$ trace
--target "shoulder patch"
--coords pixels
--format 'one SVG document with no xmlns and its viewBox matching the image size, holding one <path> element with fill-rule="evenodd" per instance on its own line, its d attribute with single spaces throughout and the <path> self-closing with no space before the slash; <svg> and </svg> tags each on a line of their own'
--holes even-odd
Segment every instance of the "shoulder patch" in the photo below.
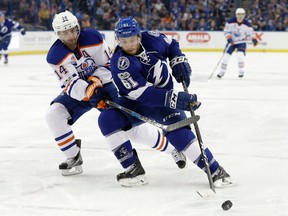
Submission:
<svg viewBox="0 0 288 216">
<path fill-rule="evenodd" d="M 149 34 L 153 36 L 158 37 L 160 36 L 160 32 L 156 30 L 154 31 L 148 31 L 148 35 Z"/>
<path fill-rule="evenodd" d="M 130 66 L 130 62 L 128 58 L 124 56 L 120 57 L 118 60 L 117 67 L 121 70 L 125 70 Z"/>
</svg>

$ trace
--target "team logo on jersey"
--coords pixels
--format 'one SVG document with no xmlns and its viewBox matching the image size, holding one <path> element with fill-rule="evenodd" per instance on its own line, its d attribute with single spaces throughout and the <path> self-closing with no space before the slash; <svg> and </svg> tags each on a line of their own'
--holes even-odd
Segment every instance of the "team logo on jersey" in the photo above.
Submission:
<svg viewBox="0 0 288 216">
<path fill-rule="evenodd" d="M 6 34 L 4 33 L 8 32 L 8 28 L 5 26 L 4 25 L 1 29 L 1 33 Z"/>
<path fill-rule="evenodd" d="M 94 73 L 97 67 L 96 68 L 96 64 L 95 62 L 92 58 L 88 58 L 83 61 L 83 62 L 76 66 L 77 71 L 80 78 L 82 79 L 86 79 Z"/>
<path fill-rule="evenodd" d="M 148 63 L 150 62 L 150 58 L 148 54 L 144 53 L 146 52 L 144 50 L 142 53 L 138 55 L 140 58 L 140 62 L 147 65 L 151 65 Z"/>
<path fill-rule="evenodd" d="M 149 34 L 153 36 L 158 37 L 160 36 L 160 32 L 156 30 L 154 31 L 148 31 L 148 35 Z"/>
<path fill-rule="evenodd" d="M 120 70 L 125 70 L 130 66 L 130 62 L 128 58 L 123 56 L 119 58 L 118 61 L 117 65 Z"/>
<path fill-rule="evenodd" d="M 241 28 L 236 28 L 236 29 L 234 33 L 235 38 L 236 37 L 240 37 L 241 35 Z"/>
</svg>

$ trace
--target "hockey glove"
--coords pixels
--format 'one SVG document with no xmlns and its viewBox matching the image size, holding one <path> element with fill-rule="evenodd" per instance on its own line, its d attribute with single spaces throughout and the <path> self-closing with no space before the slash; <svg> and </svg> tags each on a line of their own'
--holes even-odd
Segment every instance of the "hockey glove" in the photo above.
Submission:
<svg viewBox="0 0 288 216">
<path fill-rule="evenodd" d="M 85 101 L 89 101 L 92 106 L 97 108 L 100 109 L 105 109 L 109 106 L 104 102 L 104 98 L 105 92 L 103 88 L 101 80 L 97 77 L 93 76 L 91 76 L 88 78 L 88 82 L 89 84 L 86 89 L 86 96 L 83 100 Z"/>
<path fill-rule="evenodd" d="M 258 45 L 258 41 L 255 37 L 254 39 L 253 37 L 252 42 L 254 46 L 254 47 Z"/>
<path fill-rule="evenodd" d="M 230 44 L 230 43 L 233 44 L 233 41 L 231 37 L 228 37 L 227 39 L 227 43 Z"/>
<path fill-rule="evenodd" d="M 178 109 L 190 111 L 190 103 L 193 109 L 194 110 L 198 109 L 201 105 L 201 102 L 198 102 L 197 99 L 197 95 L 195 94 L 191 94 L 184 92 L 178 92 L 174 90 L 171 90 L 166 93 L 165 104 L 165 106 L 170 108 L 173 109 Z"/>
<path fill-rule="evenodd" d="M 170 66 L 172 70 L 172 74 L 175 78 L 178 83 L 181 83 L 183 79 L 184 80 L 185 80 L 187 87 L 189 86 L 190 82 L 190 77 L 192 73 L 192 71 L 187 59 L 185 56 L 175 56 L 170 62 Z"/>
</svg>

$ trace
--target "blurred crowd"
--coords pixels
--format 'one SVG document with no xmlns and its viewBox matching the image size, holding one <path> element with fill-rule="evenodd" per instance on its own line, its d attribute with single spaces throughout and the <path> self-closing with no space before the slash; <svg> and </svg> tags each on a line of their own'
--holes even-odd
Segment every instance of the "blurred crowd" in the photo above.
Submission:
<svg viewBox="0 0 288 216">
<path fill-rule="evenodd" d="M 270 1 L 264 0 L 255 0 L 253 1 L 253 5 L 249 8 L 247 16 L 248 19 L 256 31 L 288 31 L 288 0 L 268 0 Z"/>
<path fill-rule="evenodd" d="M 68 10 L 74 13 L 80 21 L 82 28 L 95 28 L 99 30 L 113 30 L 116 21 L 121 17 L 132 16 L 138 21 L 141 26 L 142 30 L 148 29 L 151 30 L 166 30 L 221 31 L 230 15 L 235 13 L 230 9 L 234 1 L 230 0 L 129 0 L 83 0 L 79 1 L 69 0 L 25 0 L 13 1 L 12 8 L 9 0 L 1 0 L 0 9 L 5 8 L 8 16 L 12 13 L 14 19 L 18 21 L 28 30 L 52 30 L 51 23 L 54 15 L 64 10 Z M 288 0 L 252 0 L 253 3 L 251 8 L 246 8 L 247 17 L 253 26 L 255 30 L 264 31 L 288 31 Z"/>
</svg>

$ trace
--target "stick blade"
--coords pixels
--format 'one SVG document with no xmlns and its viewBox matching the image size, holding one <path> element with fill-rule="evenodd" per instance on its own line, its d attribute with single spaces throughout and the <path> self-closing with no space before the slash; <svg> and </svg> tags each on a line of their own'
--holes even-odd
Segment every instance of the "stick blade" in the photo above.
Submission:
<svg viewBox="0 0 288 216">
<path fill-rule="evenodd" d="M 200 117 L 199 115 L 195 115 L 195 116 L 190 117 L 186 119 L 179 121 L 173 124 L 169 125 L 164 129 L 168 132 L 184 127 L 188 125 L 190 125 L 198 121 L 199 121 Z"/>
<path fill-rule="evenodd" d="M 201 189 L 203 190 L 199 190 L 197 191 L 198 195 L 200 195 L 203 199 L 208 200 L 213 199 L 215 197 L 216 193 L 211 189 Z"/>
</svg>

